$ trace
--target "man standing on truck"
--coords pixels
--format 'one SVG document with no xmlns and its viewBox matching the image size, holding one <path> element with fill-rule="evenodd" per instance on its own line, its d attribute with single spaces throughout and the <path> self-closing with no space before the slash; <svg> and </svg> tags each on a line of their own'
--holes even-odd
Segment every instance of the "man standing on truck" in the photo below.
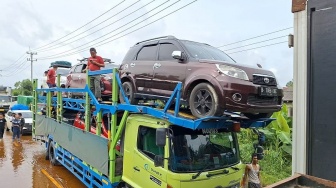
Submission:
<svg viewBox="0 0 336 188">
<path fill-rule="evenodd" d="M 260 169 L 261 169 L 258 163 L 257 153 L 253 153 L 252 156 L 252 162 L 251 164 L 247 164 L 245 170 L 242 186 L 245 187 L 246 178 L 248 177 L 248 188 L 261 188 L 261 182 Z"/>
<path fill-rule="evenodd" d="M 7 123 L 5 118 L 4 117 L 4 116 L 1 112 L 0 115 L 0 141 L 2 141 L 5 130 L 5 127 L 7 127 Z"/>
<path fill-rule="evenodd" d="M 57 65 L 53 65 L 53 68 L 49 69 L 48 73 L 47 74 L 47 83 L 50 89 L 51 88 L 56 87 L 56 77 Z"/>
<path fill-rule="evenodd" d="M 87 67 L 85 71 L 88 70 L 92 71 L 96 71 L 101 69 L 101 67 L 105 67 L 104 61 L 102 57 L 96 55 L 97 53 L 95 48 L 90 48 L 90 53 L 91 57 L 88 60 Z M 98 100 L 99 101 L 101 101 L 101 91 L 100 82 L 101 78 L 100 75 L 90 76 L 90 88 L 93 93 Z"/>
</svg>

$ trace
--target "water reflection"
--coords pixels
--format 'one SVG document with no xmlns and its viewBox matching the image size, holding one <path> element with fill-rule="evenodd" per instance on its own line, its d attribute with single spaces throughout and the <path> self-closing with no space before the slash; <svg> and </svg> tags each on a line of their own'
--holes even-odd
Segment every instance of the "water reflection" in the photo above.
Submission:
<svg viewBox="0 0 336 188">
<path fill-rule="evenodd" d="M 18 171 L 19 166 L 22 165 L 23 160 L 24 162 L 24 158 L 23 156 L 24 150 L 21 143 L 19 143 L 13 142 L 12 145 L 13 143 L 12 149 L 13 147 L 12 152 L 12 158 L 11 156 L 13 168 L 15 173 L 19 172 Z"/>
<path fill-rule="evenodd" d="M 4 141 L 2 141 L 4 140 L 0 141 L 0 167 L 4 166 L 3 165 L 3 161 L 5 160 L 6 156 L 6 151 Z"/>
</svg>

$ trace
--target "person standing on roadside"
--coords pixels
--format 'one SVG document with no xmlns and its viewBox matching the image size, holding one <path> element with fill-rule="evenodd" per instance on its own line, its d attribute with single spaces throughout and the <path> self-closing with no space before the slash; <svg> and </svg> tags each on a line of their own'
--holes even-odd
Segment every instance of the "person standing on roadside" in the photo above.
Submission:
<svg viewBox="0 0 336 188">
<path fill-rule="evenodd" d="M 242 186 L 245 187 L 245 183 L 248 176 L 248 188 L 261 188 L 261 178 L 260 171 L 261 169 L 258 163 L 257 153 L 253 153 L 252 156 L 252 160 L 251 164 L 247 164 L 245 170 L 244 176 L 243 178 L 243 182 Z"/>
<path fill-rule="evenodd" d="M 23 116 L 22 118 L 22 113 L 18 113 L 20 120 L 20 132 L 22 135 L 22 130 L 25 124 L 25 120 Z"/>
<path fill-rule="evenodd" d="M 101 67 L 105 67 L 104 61 L 102 57 L 98 56 L 95 48 L 90 48 L 90 53 L 91 57 L 88 60 L 87 67 L 85 71 L 88 70 L 92 71 L 96 71 L 101 69 Z M 100 75 L 90 76 L 90 88 L 93 93 L 98 100 L 99 101 L 101 101 L 101 94 L 100 79 L 101 79 Z"/>
<path fill-rule="evenodd" d="M 7 127 L 7 123 L 6 119 L 5 119 L 3 114 L 1 112 L 0 115 L 0 141 L 2 141 L 5 130 L 5 127 Z"/>
<path fill-rule="evenodd" d="M 12 124 L 13 140 L 14 143 L 16 137 L 17 138 L 19 143 L 20 141 L 20 135 L 21 129 L 20 124 L 21 126 L 21 120 L 19 114 L 16 114 L 14 119 L 12 120 Z"/>
</svg>

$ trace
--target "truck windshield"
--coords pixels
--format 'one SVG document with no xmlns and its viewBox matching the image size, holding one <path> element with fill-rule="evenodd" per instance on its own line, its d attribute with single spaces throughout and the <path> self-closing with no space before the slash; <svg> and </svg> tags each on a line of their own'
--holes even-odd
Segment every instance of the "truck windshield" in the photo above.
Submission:
<svg viewBox="0 0 336 188">
<path fill-rule="evenodd" d="M 176 130 L 172 129 L 174 130 L 174 135 L 171 141 L 171 152 L 169 164 L 170 169 L 175 172 L 196 172 L 202 170 L 206 170 L 204 171 L 219 169 L 231 166 L 237 164 L 239 161 L 238 146 L 236 136 L 234 133 L 226 132 L 208 133 L 204 133 L 201 131 L 186 131 Z"/>
<path fill-rule="evenodd" d="M 0 96 L 0 102 L 10 102 L 11 101 L 11 97 L 9 96 Z"/>
<path fill-rule="evenodd" d="M 232 58 L 222 51 L 212 46 L 205 44 L 195 42 L 187 41 L 182 41 L 183 45 L 184 44 L 188 51 L 191 56 L 196 59 L 204 59 L 213 60 L 224 61 L 230 63 L 236 63 Z"/>
</svg>

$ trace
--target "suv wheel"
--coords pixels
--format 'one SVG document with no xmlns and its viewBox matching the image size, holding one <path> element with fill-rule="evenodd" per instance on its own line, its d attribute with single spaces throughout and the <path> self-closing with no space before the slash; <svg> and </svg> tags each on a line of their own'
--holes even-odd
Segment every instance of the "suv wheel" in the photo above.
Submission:
<svg viewBox="0 0 336 188">
<path fill-rule="evenodd" d="M 250 119 L 254 120 L 254 119 L 269 118 L 271 117 L 273 113 L 259 113 L 255 114 L 249 113 L 244 113 L 244 115 Z"/>
<path fill-rule="evenodd" d="M 218 104 L 218 96 L 214 89 L 210 84 L 206 83 L 201 83 L 197 85 L 196 85 L 191 92 L 189 100 L 189 104 L 191 112 L 195 117 L 200 118 L 207 116 L 219 116 L 223 113 L 220 108 Z"/>
<path fill-rule="evenodd" d="M 136 100 L 134 98 L 134 90 L 132 85 L 131 82 L 127 81 L 123 83 L 122 82 L 122 87 L 124 91 L 126 96 L 129 100 L 130 104 L 135 104 Z M 121 103 L 125 103 L 125 102 L 121 93 L 121 91 L 119 95 L 120 101 Z"/>
</svg>

